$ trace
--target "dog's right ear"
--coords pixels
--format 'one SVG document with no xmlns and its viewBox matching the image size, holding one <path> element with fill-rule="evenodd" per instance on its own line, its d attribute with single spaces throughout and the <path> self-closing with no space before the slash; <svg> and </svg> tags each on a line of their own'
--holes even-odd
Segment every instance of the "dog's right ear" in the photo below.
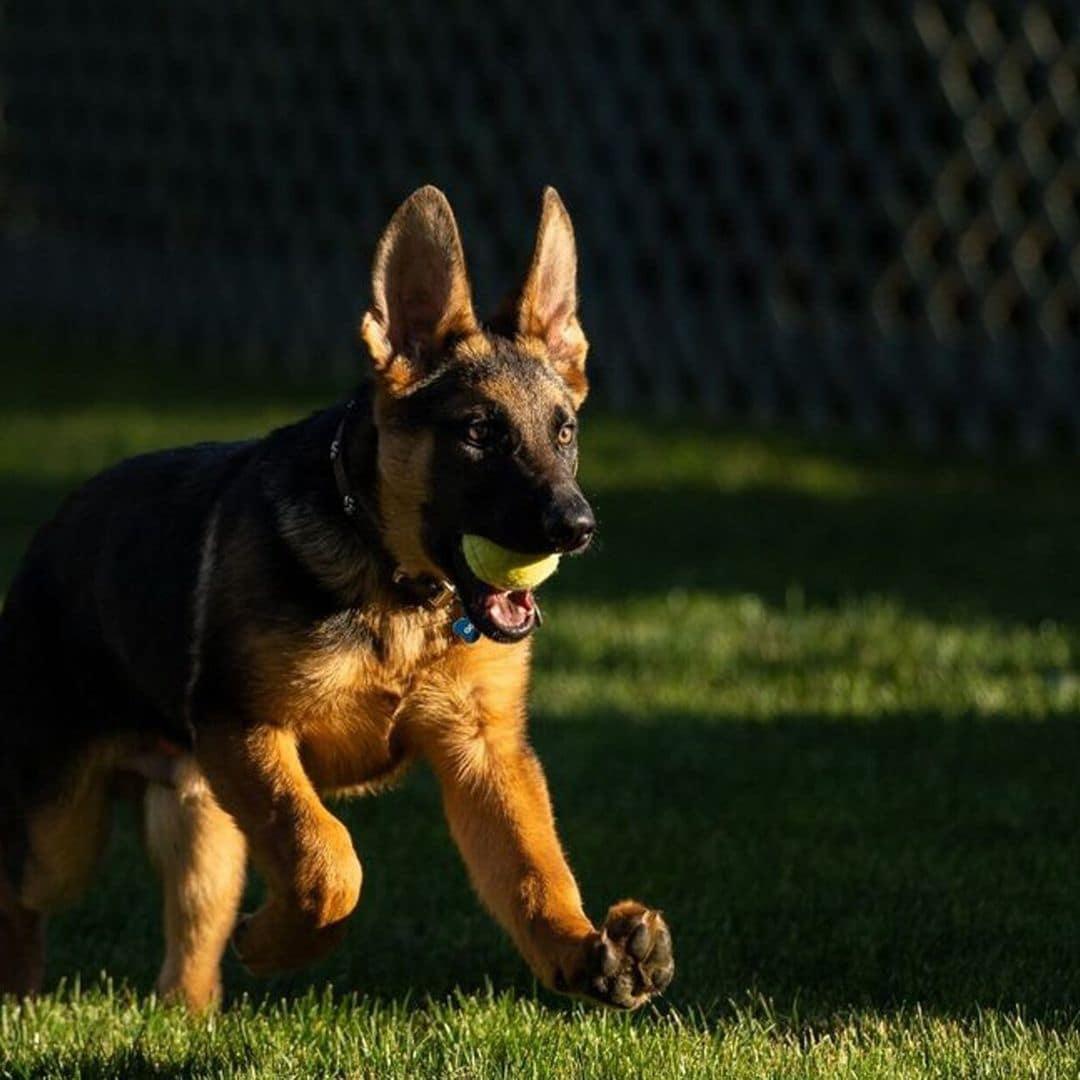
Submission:
<svg viewBox="0 0 1080 1080">
<path fill-rule="evenodd" d="M 566 384 L 576 407 L 581 405 L 589 389 L 584 369 L 588 343 L 578 318 L 577 277 L 577 257 L 573 226 L 567 210 L 554 187 L 544 189 L 540 219 L 532 258 L 524 282 L 504 303 L 491 324 L 506 333 L 531 339 L 541 345 L 548 361 Z"/>
<path fill-rule="evenodd" d="M 428 185 L 414 192 L 396 211 L 378 243 L 373 264 L 371 305 L 363 317 L 360 332 L 382 385 L 393 395 L 403 394 L 433 367 L 446 340 L 452 336 L 467 335 L 478 330 L 458 227 L 448 200 L 439 189 Z"/>
</svg>

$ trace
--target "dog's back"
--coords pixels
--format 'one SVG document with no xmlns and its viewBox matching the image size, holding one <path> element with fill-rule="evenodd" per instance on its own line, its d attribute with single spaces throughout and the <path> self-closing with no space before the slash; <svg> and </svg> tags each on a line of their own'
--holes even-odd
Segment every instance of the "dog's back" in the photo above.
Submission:
<svg viewBox="0 0 1080 1080">
<path fill-rule="evenodd" d="M 180 743 L 187 739 L 183 713 L 184 689 L 188 675 L 193 594 L 203 535 L 210 512 L 228 478 L 244 465 L 251 444 L 208 444 L 142 455 L 125 461 L 94 477 L 70 497 L 33 539 L 11 586 L 0 620 L 0 753 L 24 797 L 42 798 L 65 771 L 65 765 L 94 739 L 121 731 L 148 730 Z"/>
</svg>

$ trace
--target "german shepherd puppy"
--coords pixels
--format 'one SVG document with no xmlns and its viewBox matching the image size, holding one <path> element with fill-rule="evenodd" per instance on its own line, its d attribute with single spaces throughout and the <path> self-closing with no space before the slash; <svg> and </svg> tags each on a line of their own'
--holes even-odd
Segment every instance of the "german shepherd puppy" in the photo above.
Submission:
<svg viewBox="0 0 1080 1080">
<path fill-rule="evenodd" d="M 586 395 L 586 340 L 577 317 L 575 241 L 569 216 L 554 189 L 546 190 L 532 261 L 522 285 L 486 327 L 475 318 L 457 224 L 444 194 L 425 186 L 398 208 L 376 248 L 370 305 L 359 329 L 374 371 L 355 398 L 254 442 L 203 445 L 142 455 L 109 469 L 84 485 L 35 536 L 11 587 L 0 625 L 0 990 L 32 993 L 42 981 L 44 916 L 79 894 L 103 846 L 111 798 L 123 776 L 134 777 L 145 808 L 145 840 L 163 886 L 166 950 L 157 990 L 198 1010 L 219 999 L 219 960 L 230 937 L 243 963 L 256 975 L 295 968 L 323 956 L 339 942 L 361 891 L 362 868 L 347 829 L 324 807 L 323 796 L 377 789 L 419 756 L 429 760 L 441 785 L 448 823 L 478 893 L 546 987 L 633 1009 L 666 988 L 674 972 L 670 934 L 660 914 L 628 899 L 613 906 L 599 929 L 589 920 L 557 837 L 544 776 L 525 735 L 531 633 L 539 614 L 530 591 L 500 591 L 476 579 L 462 556 L 462 534 L 479 534 L 522 553 L 579 552 L 589 544 L 595 519 L 577 484 L 577 409 Z M 267 898 L 257 912 L 236 921 L 248 855 L 267 883 Z M 473 643 L 453 631 L 464 615 L 481 634 Z"/>
</svg>

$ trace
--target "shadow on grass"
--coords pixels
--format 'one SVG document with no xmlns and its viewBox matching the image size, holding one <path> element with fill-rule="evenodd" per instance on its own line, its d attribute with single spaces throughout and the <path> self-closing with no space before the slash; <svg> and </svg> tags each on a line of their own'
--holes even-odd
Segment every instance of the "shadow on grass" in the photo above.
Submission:
<svg viewBox="0 0 1080 1080">
<path fill-rule="evenodd" d="M 628 893 L 664 908 L 675 930 L 679 973 L 669 999 L 676 1007 L 717 1015 L 755 991 L 811 1020 L 852 1006 L 885 1009 L 918 1002 L 928 1012 L 967 1017 L 980 1007 L 1022 1007 L 1028 1017 L 1054 1023 L 1080 1008 L 1080 791 L 1074 772 L 1080 756 L 1080 725 L 1074 723 L 952 722 L 915 715 L 863 726 L 810 717 L 781 718 L 771 725 L 711 724 L 680 716 L 659 717 L 648 727 L 629 726 L 616 715 L 595 715 L 573 725 L 537 722 L 536 741 L 548 772 L 565 842 L 593 917 Z M 341 806 L 365 865 L 365 891 L 345 947 L 313 972 L 260 984 L 227 964 L 230 989 L 278 999 L 324 984 L 382 999 L 415 1000 L 493 985 L 532 993 L 532 983 L 520 962 L 472 897 L 442 821 L 435 785 L 421 772 L 396 793 Z M 97 886 L 80 907 L 55 921 L 49 981 L 79 972 L 86 984 L 102 970 L 148 991 L 159 952 L 156 891 L 127 819 Z"/>
<path fill-rule="evenodd" d="M 140 344 L 136 339 L 124 341 L 106 333 L 96 340 L 93 330 L 85 326 L 69 334 L 0 325 L 0 363 L 3 367 L 3 396 L 0 400 L 0 417 L 27 410 L 47 412 L 96 404 L 174 407 L 178 404 L 217 405 L 226 401 L 235 407 L 264 403 L 279 403 L 285 398 L 334 401 L 359 379 L 364 368 L 358 357 L 354 372 L 332 377 L 318 371 L 291 372 L 287 365 L 264 364 L 257 355 L 248 362 L 231 352 L 172 349 L 160 342 Z"/>
<path fill-rule="evenodd" d="M 936 617 L 955 614 L 1031 622 L 1047 618 L 1074 623 L 1080 621 L 1080 589 L 1075 587 L 1076 552 L 1080 547 L 1080 490 L 1029 494 L 1023 491 L 922 493 L 908 489 L 843 498 L 813 497 L 796 491 L 757 489 L 732 493 L 676 484 L 661 489 L 603 490 L 594 498 L 602 521 L 596 550 L 577 560 L 566 560 L 550 589 L 570 598 L 618 600 L 681 588 L 756 595 L 781 608 L 795 586 L 807 605 L 830 606 L 845 597 L 872 594 L 896 597 L 908 608 Z"/>
<path fill-rule="evenodd" d="M 46 481 L 18 478 L 0 474 L 0 599 L 6 591 L 9 582 L 34 531 L 54 513 L 76 484 L 60 480 Z"/>
</svg>

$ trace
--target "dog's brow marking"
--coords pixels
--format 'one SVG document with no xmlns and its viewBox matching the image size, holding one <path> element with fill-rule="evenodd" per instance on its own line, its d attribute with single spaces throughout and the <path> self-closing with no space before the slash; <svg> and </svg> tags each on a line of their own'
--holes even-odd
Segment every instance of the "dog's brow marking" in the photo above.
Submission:
<svg viewBox="0 0 1080 1080">
<path fill-rule="evenodd" d="M 443 376 L 454 366 L 455 358 L 451 357 L 441 363 L 432 371 L 427 375 L 413 383 L 409 387 L 402 397 L 408 397 L 412 396 L 419 391 L 430 386 Z"/>
<path fill-rule="evenodd" d="M 481 367 L 498 355 L 484 334 L 472 334 L 459 345 L 457 352 L 453 352 L 439 363 L 431 372 L 412 383 L 402 396 L 408 397 L 432 385 L 448 372 L 458 366 Z"/>
<path fill-rule="evenodd" d="M 216 504 L 211 514 L 204 532 L 197 577 L 193 594 L 193 615 L 191 640 L 189 646 L 190 672 L 185 692 L 184 709 L 184 718 L 190 733 L 194 737 L 192 710 L 193 697 L 201 674 L 203 642 L 206 626 L 210 584 L 217 554 L 217 535 L 220 513 L 220 504 Z"/>
</svg>

